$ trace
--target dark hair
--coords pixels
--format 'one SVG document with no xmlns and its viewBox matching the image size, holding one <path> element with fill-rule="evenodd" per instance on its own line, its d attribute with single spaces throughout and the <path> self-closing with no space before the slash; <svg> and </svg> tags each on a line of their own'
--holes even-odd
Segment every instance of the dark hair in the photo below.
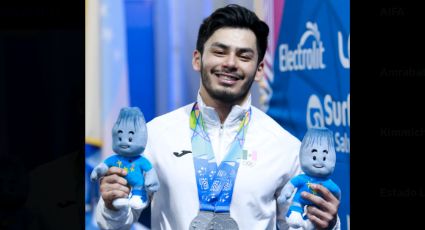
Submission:
<svg viewBox="0 0 425 230">
<path fill-rule="evenodd" d="M 210 36 L 217 30 L 224 27 L 237 28 L 246 28 L 251 30 L 255 34 L 257 43 L 258 55 L 258 63 L 264 58 L 267 46 L 267 39 L 269 32 L 269 28 L 267 24 L 259 19 L 254 12 L 251 11 L 244 7 L 234 4 L 230 4 L 213 12 L 210 16 L 204 19 L 199 29 L 197 41 L 196 48 L 201 54 L 203 53 L 204 45 Z"/>
</svg>

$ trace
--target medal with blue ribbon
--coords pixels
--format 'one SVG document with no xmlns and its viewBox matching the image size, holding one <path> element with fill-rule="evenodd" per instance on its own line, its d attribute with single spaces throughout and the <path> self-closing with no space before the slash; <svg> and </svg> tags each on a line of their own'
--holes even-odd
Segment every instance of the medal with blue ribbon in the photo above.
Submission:
<svg viewBox="0 0 425 230">
<path fill-rule="evenodd" d="M 233 189 L 240 161 L 242 157 L 244 141 L 250 119 L 251 109 L 246 112 L 244 117 L 238 128 L 237 133 L 228 152 L 218 167 L 217 165 L 211 143 L 208 135 L 197 103 L 195 103 L 192 109 L 190 117 L 190 127 L 193 131 L 193 135 L 191 140 L 192 144 L 192 150 L 196 176 L 198 192 L 198 197 L 200 204 L 200 213 L 191 223 L 190 229 L 206 229 L 203 226 L 211 225 L 213 220 L 219 221 L 225 217 L 227 222 L 237 223 L 230 217 L 230 206 L 232 198 Z M 205 213 L 213 213 L 213 215 L 208 215 Z M 233 229 L 238 229 L 236 224 Z"/>
</svg>

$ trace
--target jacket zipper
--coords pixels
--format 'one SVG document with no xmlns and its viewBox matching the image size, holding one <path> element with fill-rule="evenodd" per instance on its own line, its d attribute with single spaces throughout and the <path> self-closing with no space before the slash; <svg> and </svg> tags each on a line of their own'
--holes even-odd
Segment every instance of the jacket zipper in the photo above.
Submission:
<svg viewBox="0 0 425 230">
<path fill-rule="evenodd" d="M 219 148 L 218 149 L 219 153 L 218 153 L 220 157 L 220 162 L 217 163 L 220 164 L 223 158 L 222 145 L 223 124 L 220 124 L 219 135 L 219 146 L 218 146 Z"/>
</svg>

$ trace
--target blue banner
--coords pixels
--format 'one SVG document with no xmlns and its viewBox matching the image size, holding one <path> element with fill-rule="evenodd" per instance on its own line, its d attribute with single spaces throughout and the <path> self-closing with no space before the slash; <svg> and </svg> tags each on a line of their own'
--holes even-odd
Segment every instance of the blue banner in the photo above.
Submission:
<svg viewBox="0 0 425 230">
<path fill-rule="evenodd" d="M 326 127 L 333 130 L 337 154 L 337 163 L 332 178 L 340 187 L 342 191 L 341 205 L 338 213 L 341 220 L 341 229 L 349 229 L 350 201 L 350 71 L 349 52 L 350 42 L 349 1 L 289 0 L 284 2 L 282 17 L 275 24 L 280 25 L 274 33 L 277 33 L 273 60 L 273 79 L 269 82 L 271 90 L 267 113 L 271 116 L 285 128 L 301 140 L 309 127 Z"/>
</svg>

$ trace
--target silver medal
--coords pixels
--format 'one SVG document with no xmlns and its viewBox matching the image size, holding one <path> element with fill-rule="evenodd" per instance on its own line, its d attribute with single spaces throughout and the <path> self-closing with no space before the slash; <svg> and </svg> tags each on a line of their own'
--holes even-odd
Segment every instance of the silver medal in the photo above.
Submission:
<svg viewBox="0 0 425 230">
<path fill-rule="evenodd" d="M 204 211 L 200 211 L 198 215 L 193 219 L 190 225 L 189 230 L 205 230 L 210 222 L 213 218 L 214 217 L 214 213 L 212 212 Z"/>
<path fill-rule="evenodd" d="M 206 229 L 209 230 L 237 230 L 239 229 L 237 224 L 235 220 L 234 219 L 230 217 L 230 213 L 215 213 L 214 217 L 209 223 Z"/>
</svg>

